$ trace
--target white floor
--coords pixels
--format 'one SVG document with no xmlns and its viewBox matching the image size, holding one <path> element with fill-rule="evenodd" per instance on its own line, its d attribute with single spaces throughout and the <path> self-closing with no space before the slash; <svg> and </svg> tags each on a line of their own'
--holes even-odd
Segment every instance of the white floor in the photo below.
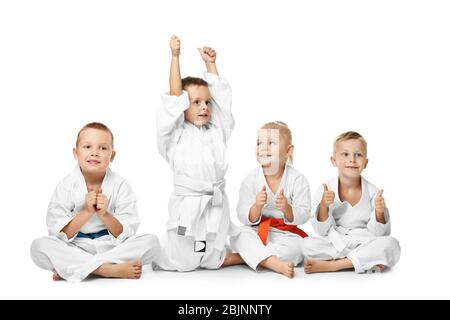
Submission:
<svg viewBox="0 0 450 320">
<path fill-rule="evenodd" d="M 36 267 L 29 256 L 29 246 L 34 236 L 30 230 L 28 236 L 18 239 L 12 246 L 8 239 L 12 239 L 12 234 L 7 238 L 9 229 L 5 229 L 6 233 L 0 234 L 2 259 L 0 265 L 0 299 L 182 299 L 202 300 L 207 299 L 279 299 L 283 300 L 296 299 L 450 299 L 450 273 L 448 269 L 449 261 L 447 236 L 435 227 L 436 235 L 428 239 L 412 232 L 406 233 L 398 232 L 402 247 L 402 255 L 398 264 L 392 269 L 382 273 L 357 275 L 352 271 L 306 275 L 301 267 L 296 268 L 295 279 L 289 279 L 281 275 L 267 271 L 257 273 L 245 266 L 236 266 L 215 270 L 202 270 L 186 273 L 154 271 L 146 267 L 140 280 L 105 279 L 97 278 L 74 284 L 63 281 L 52 281 L 50 272 Z M 399 231 L 419 229 L 415 224 L 407 224 Z"/>
<path fill-rule="evenodd" d="M 271 272 L 256 273 L 244 266 L 230 267 L 215 271 L 203 270 L 187 273 L 153 271 L 145 268 L 143 276 L 140 280 L 90 279 L 84 282 L 76 284 L 61 281 L 55 282 L 51 280 L 51 273 L 30 265 L 26 265 L 27 275 L 19 275 L 3 276 L 0 298 L 5 299 L 142 299 L 271 299 L 279 300 L 302 299 L 431 299 L 450 298 L 448 287 L 449 277 L 447 273 L 425 271 L 410 267 L 405 263 L 400 263 L 396 268 L 380 274 L 370 274 L 358 275 L 350 271 L 323 274 L 305 275 L 302 267 L 296 268 L 296 276 L 292 280 Z"/>
</svg>

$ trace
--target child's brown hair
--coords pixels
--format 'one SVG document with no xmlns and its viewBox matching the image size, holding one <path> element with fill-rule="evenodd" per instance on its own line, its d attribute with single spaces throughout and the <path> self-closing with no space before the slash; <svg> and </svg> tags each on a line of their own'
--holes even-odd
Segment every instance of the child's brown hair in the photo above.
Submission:
<svg viewBox="0 0 450 320">
<path fill-rule="evenodd" d="M 208 87 L 208 83 L 204 80 L 200 78 L 194 77 L 186 77 L 182 79 L 182 89 L 185 90 L 186 90 L 187 87 L 191 85 L 202 86 Z"/>
<path fill-rule="evenodd" d="M 77 135 L 76 146 L 78 146 L 80 134 L 85 130 L 88 129 L 96 129 L 104 131 L 110 134 L 112 147 L 114 146 L 114 137 L 111 130 L 105 125 L 103 123 L 97 122 L 91 122 L 82 127 Z"/>
</svg>

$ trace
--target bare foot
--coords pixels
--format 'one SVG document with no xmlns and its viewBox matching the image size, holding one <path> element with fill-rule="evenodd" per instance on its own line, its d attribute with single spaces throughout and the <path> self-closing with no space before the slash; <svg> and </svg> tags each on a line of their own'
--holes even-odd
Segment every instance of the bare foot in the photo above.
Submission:
<svg viewBox="0 0 450 320">
<path fill-rule="evenodd" d="M 271 256 L 259 264 L 263 267 L 287 276 L 289 278 L 293 278 L 294 276 L 294 263 L 290 261 L 284 261 L 275 256 Z"/>
<path fill-rule="evenodd" d="M 304 272 L 307 274 L 321 272 L 331 272 L 335 270 L 333 270 L 332 261 L 311 260 L 307 259 L 309 260 L 305 260 L 304 265 Z"/>
<path fill-rule="evenodd" d="M 53 281 L 57 281 L 62 280 L 62 277 L 55 271 L 53 271 L 53 276 L 52 274 Z"/>
<path fill-rule="evenodd" d="M 344 259 L 334 260 L 330 260 L 326 261 L 309 259 L 305 260 L 304 265 L 304 271 L 306 274 L 324 272 L 333 272 L 345 269 L 353 268 L 353 265 L 349 259 L 345 258 Z"/>
<path fill-rule="evenodd" d="M 222 265 L 222 267 L 234 265 L 244 264 L 245 262 L 242 258 L 238 253 L 227 253 L 224 261 Z"/>
<path fill-rule="evenodd" d="M 384 271 L 385 270 L 385 266 L 381 264 L 378 264 L 366 271 L 366 273 L 380 273 Z"/>
<path fill-rule="evenodd" d="M 129 262 L 120 264 L 105 264 L 101 265 L 98 269 L 94 271 L 94 274 L 104 277 L 115 278 L 140 279 L 142 272 L 142 265 L 141 261 L 133 261 Z"/>
</svg>

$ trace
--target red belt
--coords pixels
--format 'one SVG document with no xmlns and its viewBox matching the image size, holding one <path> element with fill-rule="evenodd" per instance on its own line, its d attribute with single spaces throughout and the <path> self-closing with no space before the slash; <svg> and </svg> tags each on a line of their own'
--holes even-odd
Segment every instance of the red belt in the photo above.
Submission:
<svg viewBox="0 0 450 320">
<path fill-rule="evenodd" d="M 302 230 L 295 225 L 286 225 L 284 221 L 284 219 L 268 218 L 263 216 L 259 225 L 258 230 L 258 235 L 262 241 L 264 245 L 266 245 L 268 234 L 270 227 L 272 227 L 276 228 L 280 230 L 287 231 L 294 233 L 304 238 L 309 236 Z"/>
</svg>

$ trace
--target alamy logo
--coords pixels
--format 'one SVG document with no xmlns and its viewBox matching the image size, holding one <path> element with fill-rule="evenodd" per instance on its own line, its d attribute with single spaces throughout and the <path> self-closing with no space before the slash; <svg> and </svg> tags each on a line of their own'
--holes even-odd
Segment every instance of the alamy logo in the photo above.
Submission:
<svg viewBox="0 0 450 320">
<path fill-rule="evenodd" d="M 206 241 L 195 241 L 194 244 L 194 252 L 197 253 L 204 253 L 206 250 Z"/>
</svg>

